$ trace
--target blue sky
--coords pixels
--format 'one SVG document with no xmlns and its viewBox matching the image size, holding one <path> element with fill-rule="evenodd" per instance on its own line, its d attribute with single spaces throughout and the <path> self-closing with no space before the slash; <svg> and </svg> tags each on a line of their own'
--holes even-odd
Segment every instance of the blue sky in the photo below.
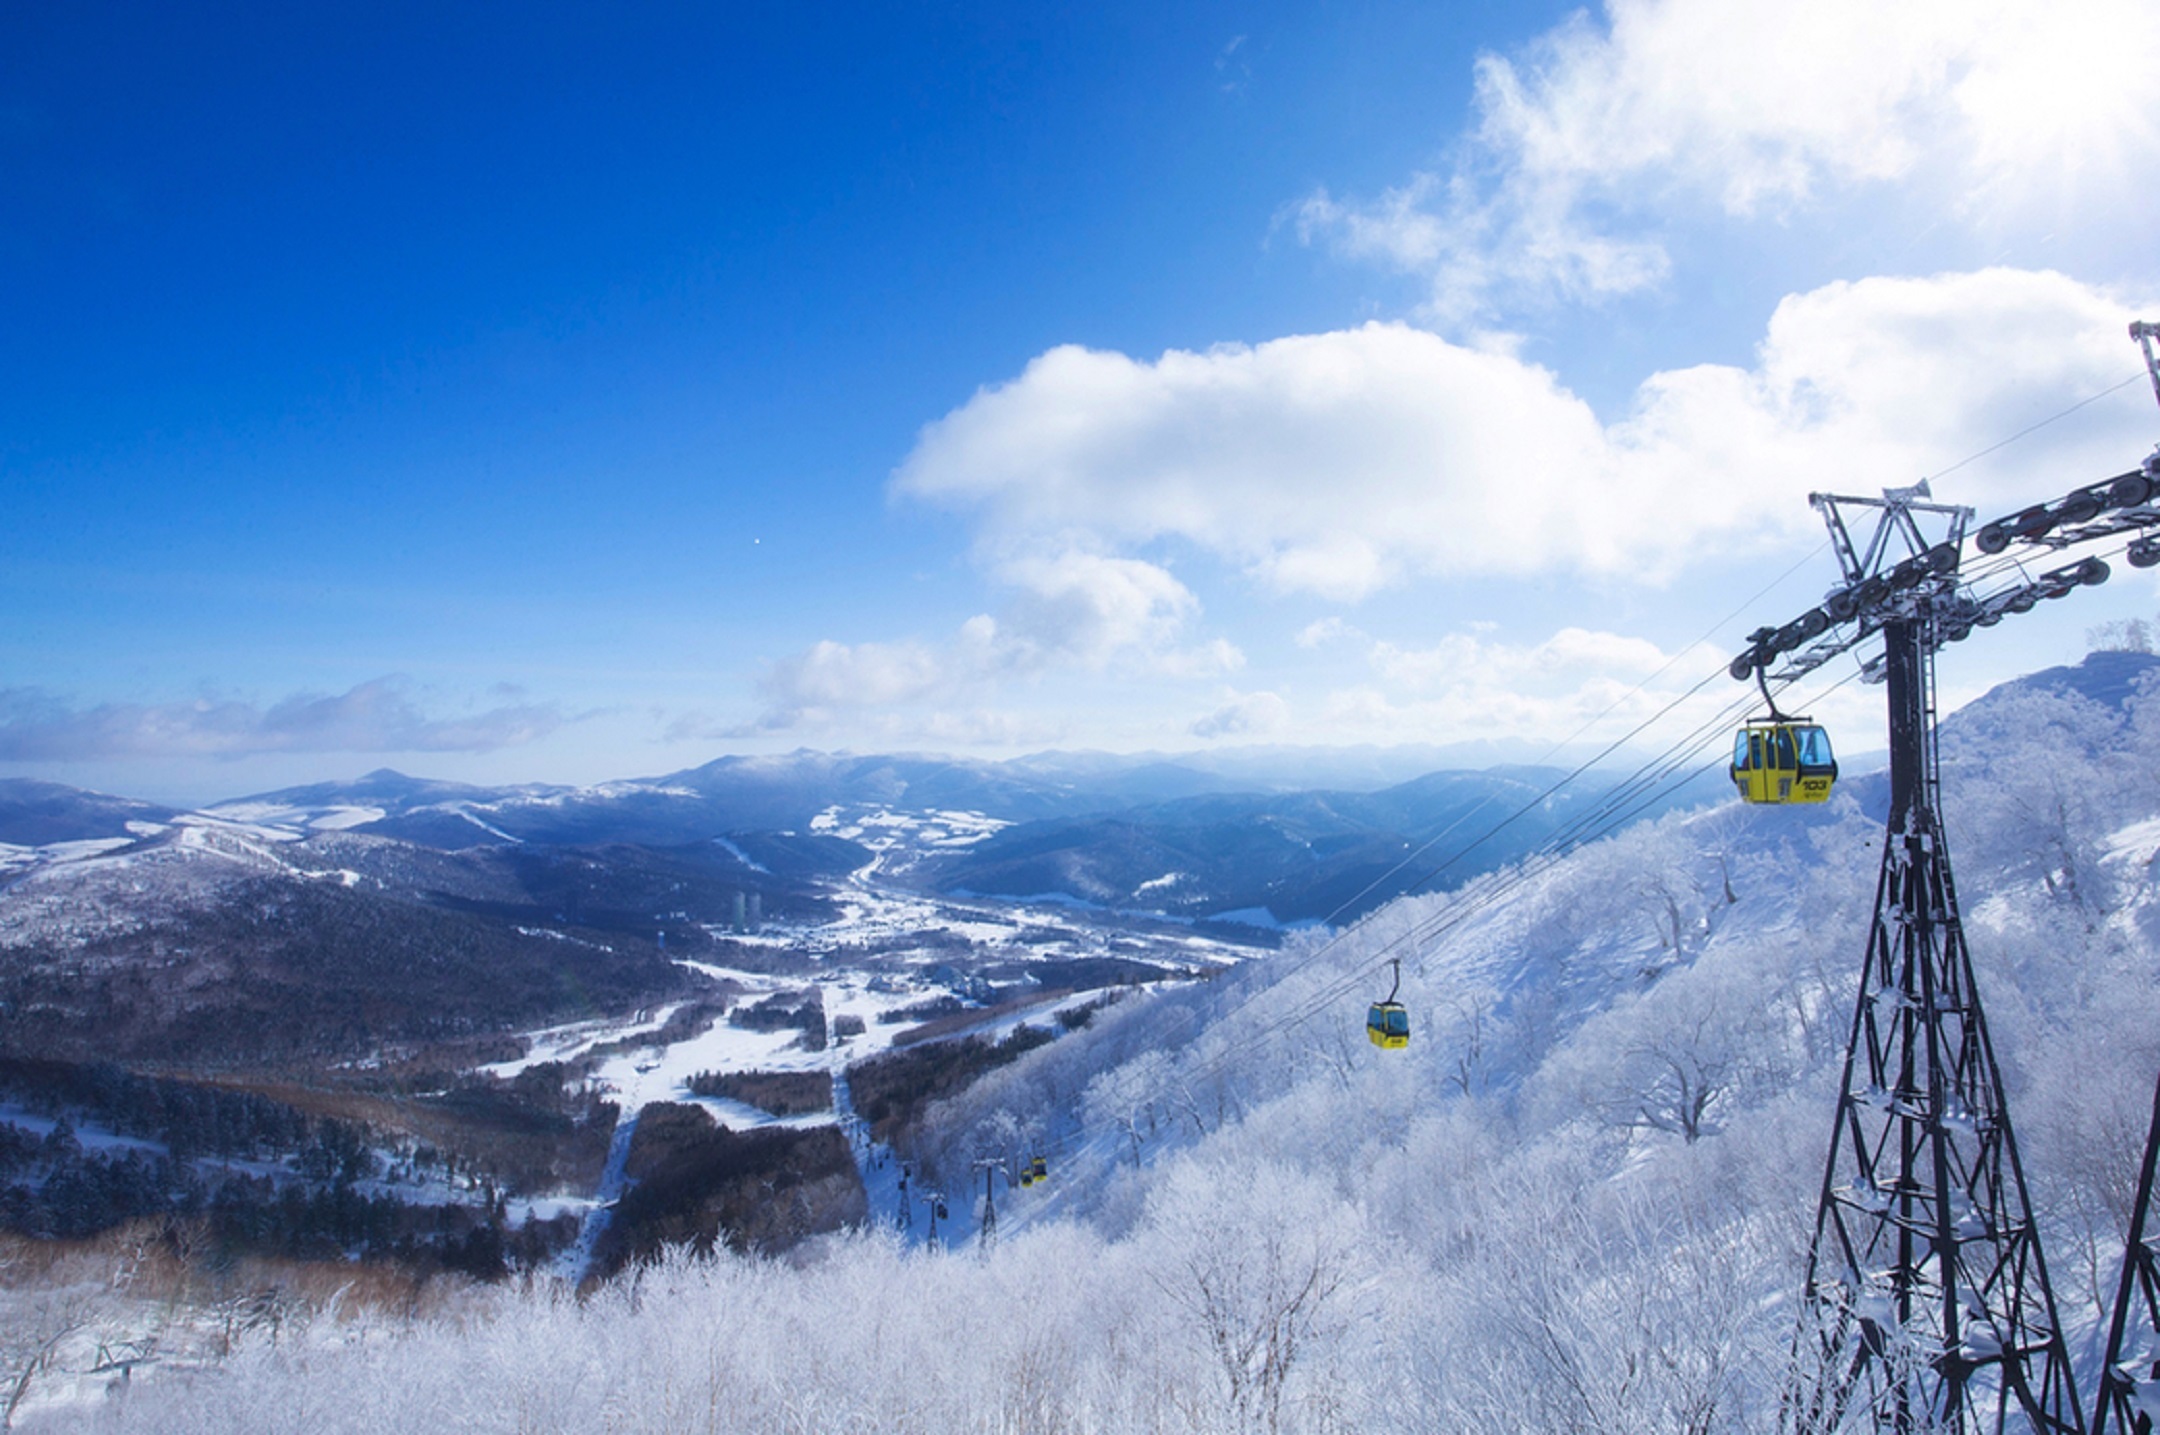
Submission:
<svg viewBox="0 0 2160 1435">
<path fill-rule="evenodd" d="M 1530 756 L 1608 708 L 1623 726 L 1718 666 L 1746 629 L 1802 609 L 1835 577 L 1804 494 L 1911 482 L 2137 372 L 2124 321 L 2157 316 L 2160 20 L 2138 3 L 1871 8 L 1647 0 L 1602 11 L 1519 5 L 855 6 L 360 8 L 16 7 L 0 30 L 0 772 L 193 801 L 386 766 L 468 780 L 590 781 L 799 746 L 1001 754 L 1051 747 L 1175 750 L 1227 743 L 1471 743 Z M 2134 465 L 2160 435 L 2151 393 L 2135 384 L 1943 481 L 1986 515 Z M 2160 612 L 2153 580 L 2121 577 L 1945 659 L 1953 702 L 2014 671 L 2078 657 L 2090 624 Z M 1831 709 L 1863 734 L 1876 704 L 1847 688 Z"/>
</svg>

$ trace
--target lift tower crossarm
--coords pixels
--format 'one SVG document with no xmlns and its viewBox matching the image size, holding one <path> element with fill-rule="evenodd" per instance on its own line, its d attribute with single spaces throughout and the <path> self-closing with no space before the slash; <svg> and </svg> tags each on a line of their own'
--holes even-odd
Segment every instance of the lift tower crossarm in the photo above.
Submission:
<svg viewBox="0 0 2160 1435">
<path fill-rule="evenodd" d="M 1810 502 L 1822 513 L 1845 580 L 1818 605 L 1782 626 L 1759 628 L 1729 666 L 1733 679 L 1791 681 L 1861 644 L 1893 620 L 1916 613 L 1918 596 L 1925 596 L 1937 619 L 1921 634 L 1931 651 L 2075 589 L 2107 581 L 2111 567 L 2096 554 L 2070 563 L 2060 561 L 2076 548 L 2129 537 L 2124 556 L 2134 568 L 2160 567 L 2160 449 L 2140 467 L 2072 490 L 2052 503 L 2035 505 L 1983 524 L 1967 538 L 1972 510 L 1917 500 L 1923 486 L 1886 490 L 1878 500 L 1831 493 L 1810 494 Z M 2007 560 L 1967 573 L 1968 547 L 1985 559 L 2016 553 L 2055 563 L 2036 577 L 2022 564 Z M 1854 545 L 1845 511 L 1858 508 L 1881 509 L 1866 549 Z M 1945 538 L 1929 547 L 1918 519 L 1941 520 Z M 1881 678 L 1879 662 L 1866 670 L 1871 681 Z"/>
<path fill-rule="evenodd" d="M 1968 507 L 1922 502 L 1932 497 L 1928 482 L 1924 480 L 1905 488 L 1886 488 L 1879 499 L 1823 493 L 1809 493 L 1809 503 L 1823 514 L 1847 584 L 1856 584 L 1880 571 L 1892 536 L 1905 537 L 1909 556 L 1921 556 L 1933 546 L 1921 533 L 1913 514 L 1927 514 L 1948 518 L 1948 535 L 1944 541 L 1953 546 L 1960 543 L 1974 511 Z M 1875 507 L 1883 510 L 1865 553 L 1856 550 L 1838 506 Z"/>
</svg>

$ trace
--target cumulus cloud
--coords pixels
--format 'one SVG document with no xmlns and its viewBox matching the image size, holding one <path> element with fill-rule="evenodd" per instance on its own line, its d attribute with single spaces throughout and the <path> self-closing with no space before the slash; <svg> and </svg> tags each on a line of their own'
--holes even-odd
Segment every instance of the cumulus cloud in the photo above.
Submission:
<svg viewBox="0 0 2160 1435">
<path fill-rule="evenodd" d="M 1189 728 L 1190 734 L 1205 739 L 1228 737 L 1256 737 L 1278 732 L 1288 725 L 1290 713 L 1288 704 L 1274 692 L 1260 691 L 1233 695 L 1226 702 L 1194 721 Z"/>
<path fill-rule="evenodd" d="M 1665 577 L 1707 552 L 1753 551 L 1814 528 L 1805 493 L 1909 483 L 1994 437 L 2137 371 L 2121 301 L 2055 273 L 1988 269 L 1977 273 L 1839 283 L 1784 300 L 1771 318 L 1753 367 L 1706 365 L 1652 375 L 1625 416 L 1608 426 L 1542 367 L 1397 323 L 1142 359 L 1070 346 L 1055 348 L 926 429 L 894 479 L 899 493 L 978 512 L 984 553 L 1004 556 L 1075 541 L 1100 554 L 1176 538 L 1218 554 L 1273 588 L 1351 601 L 1409 575 L 1518 576 L 1555 571 Z M 2143 413 L 2127 402 L 2026 442 L 2018 457 L 2053 464 L 2048 484 L 2063 488 L 2143 456 Z M 1122 640 L 1151 623 L 1174 627 L 1191 597 L 1166 574 L 1124 575 L 1111 558 L 1088 557 L 1073 584 Z M 1964 495 L 1983 502 L 2010 494 L 1978 468 L 1960 477 Z"/>
<path fill-rule="evenodd" d="M 1602 26 L 1579 14 L 1512 59 L 1487 54 L 1477 64 L 1476 121 L 1451 170 L 1419 175 L 1374 200 L 1346 201 L 1318 191 L 1293 210 L 1300 232 L 1349 254 L 1431 277 L 1434 314 L 1453 322 L 1529 296 L 1592 297 L 1654 285 L 1668 269 L 1656 221 L 1706 204 L 1736 217 L 1788 210 L 1838 191 L 1927 174 L 1948 206 L 2060 204 L 2066 184 L 2121 185 L 2160 150 L 2160 95 L 2145 79 L 2160 63 L 2160 11 L 2140 0 L 1947 0 L 1889 6 L 1854 0 L 1798 6 L 1766 0 L 1609 0 Z"/>
<path fill-rule="evenodd" d="M 1153 362 L 1066 345 L 1041 355 L 1012 383 L 982 393 L 926 430 L 895 478 L 902 494 L 984 510 L 990 551 L 1020 550 L 1074 532 L 1107 549 L 1175 535 L 1239 561 L 1278 586 L 1354 598 L 1397 575 L 1406 554 L 1481 567 L 1509 563 L 1547 515 L 1529 513 L 1488 480 L 1524 465 L 1580 473 L 1598 457 L 1599 426 L 1587 406 L 1561 390 L 1549 373 L 1512 359 L 1467 349 L 1402 325 L 1373 324 L 1360 329 L 1194 352 L 1172 351 Z"/>
<path fill-rule="evenodd" d="M 1197 598 L 1169 571 L 1148 561 L 1077 550 L 1044 555 L 1016 555 L 997 565 L 994 574 L 1013 594 L 1000 616 L 976 615 L 947 642 L 843 643 L 827 640 L 773 665 L 761 683 L 768 704 L 753 730 L 771 732 L 826 720 L 837 713 L 960 701 L 998 680 L 1062 669 L 1102 672 L 1110 669 L 1183 678 L 1218 676 L 1243 665 L 1243 654 L 1221 638 L 1186 645 L 1184 629 L 1200 608 Z"/>
<path fill-rule="evenodd" d="M 1445 733 L 1451 741 L 1555 740 L 1596 723 L 1604 730 L 1649 716 L 1673 701 L 1687 684 L 1680 678 L 1661 678 L 1673 658 L 1645 639 L 1570 626 L 1536 643 L 1511 643 L 1477 631 L 1450 634 L 1430 646 L 1413 648 L 1378 639 L 1363 639 L 1376 680 L 1329 693 L 1323 705 L 1321 726 L 1347 740 L 1393 742 Z M 1720 690 L 1700 698 L 1705 713 L 1730 697 Z"/>
<path fill-rule="evenodd" d="M 1338 616 L 1330 616 L 1307 624 L 1294 635 L 1294 642 L 1300 648 L 1315 649 L 1351 641 L 1362 641 L 1367 637 L 1364 633 Z"/>
<path fill-rule="evenodd" d="M 553 706 L 519 703 L 455 717 L 428 717 L 415 702 L 408 681 L 394 676 L 363 683 L 340 695 L 295 694 L 267 707 L 239 700 L 208 700 L 161 704 L 105 704 L 81 709 L 35 689 L 0 690 L 0 761 L 53 762 L 142 757 L 194 757 L 239 758 L 269 753 L 394 752 L 482 752 L 528 743 L 555 731 L 565 720 Z"/>
<path fill-rule="evenodd" d="M 1198 599 L 1167 570 L 1150 562 L 1069 550 L 1051 557 L 1017 557 L 1002 564 L 997 575 L 1018 592 L 993 632 L 986 633 L 993 666 L 1026 669 L 1058 661 L 1096 670 L 1128 651 L 1164 653 L 1171 649 L 1186 622 L 1199 611 Z"/>
<path fill-rule="evenodd" d="M 1536 645 L 1502 644 L 1476 633 L 1451 634 L 1428 648 L 1410 649 L 1384 641 L 1373 642 L 1368 652 L 1375 667 L 1398 687 L 1416 691 L 1455 691 L 1561 689 L 1579 693 L 1598 686 L 1606 689 L 1607 700 L 1630 689 L 1670 660 L 1653 642 L 1625 635 L 1568 627 Z"/>
<path fill-rule="evenodd" d="M 767 688 L 795 707 L 878 706 L 910 702 L 940 687 L 947 679 L 951 656 L 917 643 L 865 643 L 852 645 L 827 640 L 818 642 L 805 652 L 780 661 L 767 677 Z"/>
</svg>

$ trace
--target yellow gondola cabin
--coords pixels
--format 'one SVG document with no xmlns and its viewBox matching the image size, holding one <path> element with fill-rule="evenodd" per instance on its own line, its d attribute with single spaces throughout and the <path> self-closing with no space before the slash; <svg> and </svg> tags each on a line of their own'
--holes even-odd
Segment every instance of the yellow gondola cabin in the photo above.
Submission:
<svg viewBox="0 0 2160 1435">
<path fill-rule="evenodd" d="M 1395 958 L 1391 963 L 1394 968 L 1394 983 L 1387 998 L 1373 1003 L 1368 1010 L 1367 1030 L 1370 1041 L 1383 1049 L 1403 1049 L 1409 1044 L 1410 1030 L 1407 1009 L 1396 999 L 1400 986 L 1400 960 Z"/>
<path fill-rule="evenodd" d="M 1752 804 L 1808 804 L 1824 802 L 1830 796 L 1838 771 L 1827 731 L 1821 726 L 1799 720 L 1773 719 L 1749 722 L 1735 735 L 1734 757 L 1729 770 L 1741 799 Z"/>
<path fill-rule="evenodd" d="M 1401 1049 L 1409 1045 L 1409 1026 L 1407 1010 L 1401 1003 L 1389 1001 L 1374 1003 L 1369 1009 L 1367 1027 L 1368 1035 L 1372 1043 L 1385 1049 Z"/>
</svg>

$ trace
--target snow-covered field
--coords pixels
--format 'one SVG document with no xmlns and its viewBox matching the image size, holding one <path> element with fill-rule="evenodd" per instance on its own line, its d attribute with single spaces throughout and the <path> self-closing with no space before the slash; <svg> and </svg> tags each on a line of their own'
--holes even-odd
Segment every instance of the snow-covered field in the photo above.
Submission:
<svg viewBox="0 0 2160 1435">
<path fill-rule="evenodd" d="M 903 848 L 948 850 L 975 844 L 1012 824 L 975 812 L 935 809 L 924 812 L 904 812 L 885 807 L 852 808 L 835 805 L 817 814 L 810 823 L 811 831 L 853 840 L 877 853 Z"/>
</svg>

